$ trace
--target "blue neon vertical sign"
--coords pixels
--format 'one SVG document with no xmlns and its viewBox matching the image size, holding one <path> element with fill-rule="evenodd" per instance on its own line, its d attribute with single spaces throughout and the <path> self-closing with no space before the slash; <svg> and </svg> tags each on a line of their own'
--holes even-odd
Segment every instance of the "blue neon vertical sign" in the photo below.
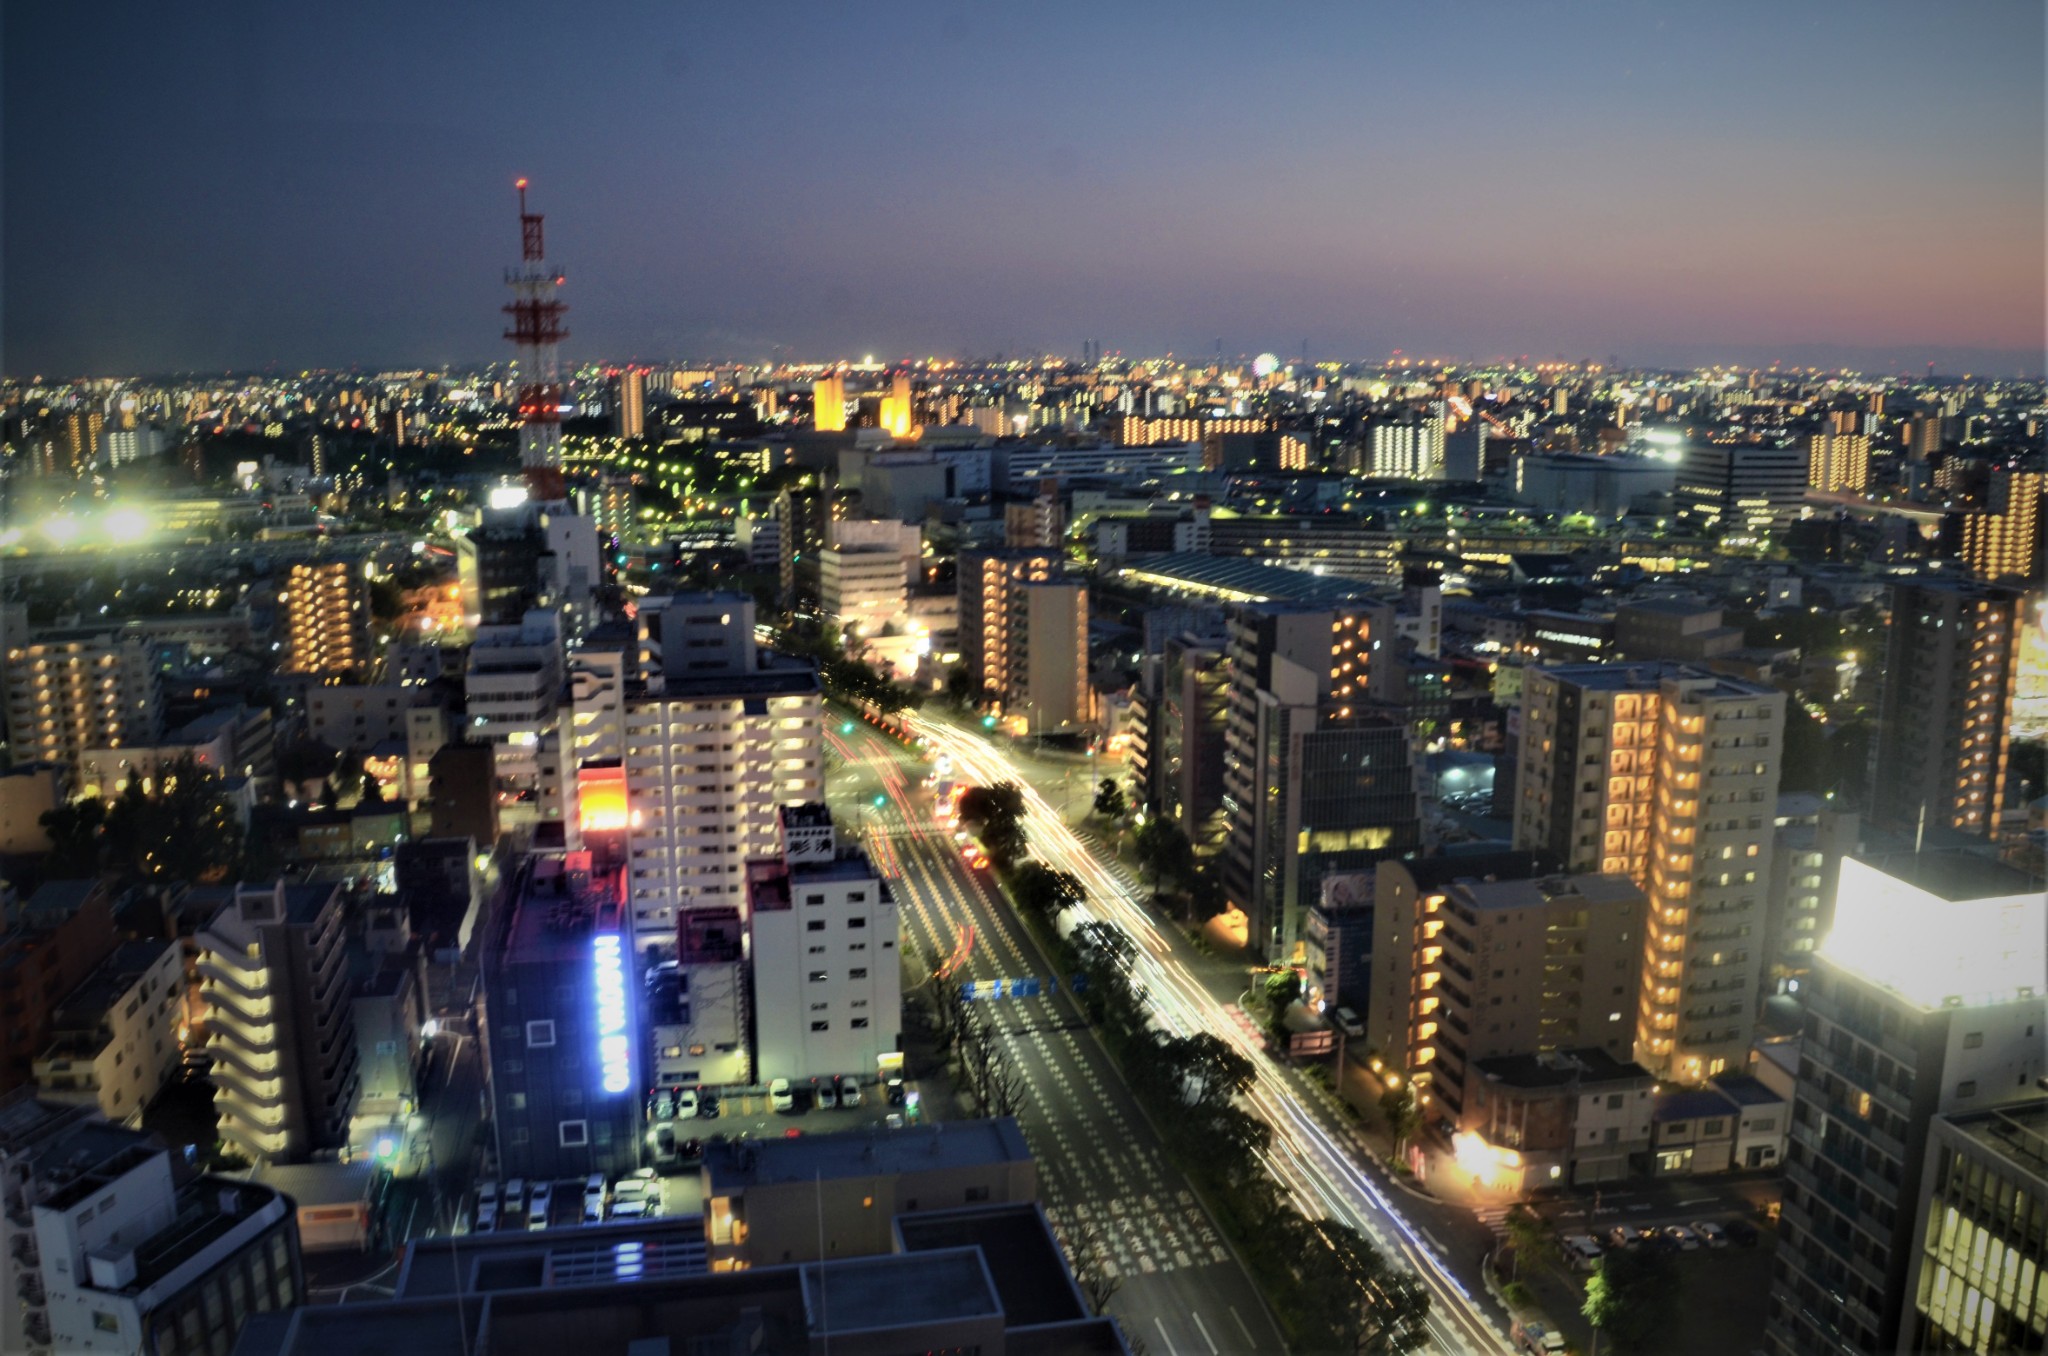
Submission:
<svg viewBox="0 0 2048 1356">
<path fill-rule="evenodd" d="M 595 984 L 597 999 L 598 1056 L 604 1092 L 614 1094 L 626 1092 L 632 1085 L 624 964 L 621 940 L 617 934 L 604 933 L 594 939 Z"/>
</svg>

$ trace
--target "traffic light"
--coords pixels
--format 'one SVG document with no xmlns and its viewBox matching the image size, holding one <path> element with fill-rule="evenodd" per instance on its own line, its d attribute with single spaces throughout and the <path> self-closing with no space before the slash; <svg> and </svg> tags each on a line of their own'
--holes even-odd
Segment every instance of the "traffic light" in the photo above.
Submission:
<svg viewBox="0 0 2048 1356">
<path fill-rule="evenodd" d="M 985 729 L 992 729 L 996 724 L 996 717 L 991 714 L 985 715 L 982 719 L 982 724 Z"/>
<path fill-rule="evenodd" d="M 884 794 L 877 793 L 873 798 L 873 803 L 877 808 L 882 807 L 885 803 L 886 798 Z"/>
<path fill-rule="evenodd" d="M 841 731 L 842 734 L 851 734 L 854 729 L 854 723 L 850 720 L 842 722 Z"/>
</svg>

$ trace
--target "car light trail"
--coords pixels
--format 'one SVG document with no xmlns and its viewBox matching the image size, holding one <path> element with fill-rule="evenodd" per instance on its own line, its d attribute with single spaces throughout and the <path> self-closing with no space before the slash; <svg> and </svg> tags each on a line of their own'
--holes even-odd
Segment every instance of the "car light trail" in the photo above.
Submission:
<svg viewBox="0 0 2048 1356">
<path fill-rule="evenodd" d="M 1493 1320 L 1354 1159 L 1352 1150 L 1317 1120 L 1289 1088 L 1262 1048 L 1179 960 L 1151 918 L 1120 879 L 1102 865 L 1007 758 L 985 739 L 923 715 L 911 716 L 913 730 L 954 761 L 956 777 L 986 785 L 1012 781 L 1022 789 L 1026 807 L 1025 824 L 1034 855 L 1080 879 L 1088 896 L 1082 915 L 1119 926 L 1142 948 L 1136 975 L 1151 998 L 1162 1027 L 1177 1035 L 1209 1032 L 1252 1060 L 1258 1076 L 1246 1099 L 1271 1125 L 1275 1140 L 1266 1162 L 1276 1181 L 1311 1215 L 1326 1214 L 1359 1230 L 1391 1254 L 1403 1258 L 1432 1295 L 1429 1328 L 1440 1349 L 1494 1354 L 1512 1351 Z"/>
</svg>

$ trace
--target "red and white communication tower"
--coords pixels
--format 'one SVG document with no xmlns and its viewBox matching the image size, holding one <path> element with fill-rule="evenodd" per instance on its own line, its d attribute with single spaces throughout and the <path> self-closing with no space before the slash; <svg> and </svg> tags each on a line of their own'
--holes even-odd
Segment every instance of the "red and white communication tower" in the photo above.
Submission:
<svg viewBox="0 0 2048 1356">
<path fill-rule="evenodd" d="M 566 492 L 562 467 L 560 413 L 561 397 L 557 343 L 568 334 L 561 321 L 567 307 L 556 295 L 565 277 L 545 262 L 542 215 L 526 210 L 526 178 L 517 179 L 522 238 L 522 264 L 506 270 L 505 278 L 516 298 L 502 309 L 513 319 L 504 336 L 518 345 L 521 383 L 518 396 L 522 464 L 531 500 L 544 503 L 564 500 Z"/>
</svg>

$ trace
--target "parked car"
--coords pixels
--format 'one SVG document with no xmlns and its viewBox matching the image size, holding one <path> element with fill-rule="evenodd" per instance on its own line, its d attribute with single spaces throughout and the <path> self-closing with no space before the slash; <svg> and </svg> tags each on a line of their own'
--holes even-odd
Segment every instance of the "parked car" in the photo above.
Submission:
<svg viewBox="0 0 2048 1356">
<path fill-rule="evenodd" d="M 620 1180 L 613 1193 L 610 1211 L 611 1218 L 642 1218 L 653 1213 L 648 1183 L 644 1179 L 631 1177 Z"/>
<path fill-rule="evenodd" d="M 886 1099 L 888 1105 L 901 1107 L 905 1104 L 905 1091 L 904 1082 L 901 1077 L 892 1077 L 887 1080 L 885 1087 Z"/>
<path fill-rule="evenodd" d="M 583 1201 L 583 1221 L 588 1223 L 601 1221 L 604 1217 L 604 1209 L 606 1201 L 606 1182 L 603 1173 L 593 1173 L 586 1180 Z"/>
<path fill-rule="evenodd" d="M 792 1084 L 788 1078 L 778 1078 L 771 1081 L 769 1088 L 769 1099 L 772 1111 L 785 1114 L 794 1110 L 795 1102 Z"/>
<path fill-rule="evenodd" d="M 479 1234 L 496 1232 L 499 1204 L 493 1182 L 491 1195 L 484 1195 L 480 1193 L 472 1231 Z"/>
<path fill-rule="evenodd" d="M 674 1109 L 674 1119 L 683 1120 L 695 1119 L 699 1115 L 700 1105 L 699 1094 L 693 1089 L 677 1089 L 673 1098 Z"/>
<path fill-rule="evenodd" d="M 1581 1271 L 1591 1271 L 1604 1251 L 1600 1242 L 1591 1235 L 1583 1234 L 1566 1235 L 1560 1240 L 1563 1253 L 1572 1268 Z"/>
<path fill-rule="evenodd" d="M 1692 1251 L 1701 1249 L 1700 1237 L 1688 1226 L 1680 1224 L 1666 1226 L 1663 1231 L 1664 1237 L 1680 1251 Z"/>
<path fill-rule="evenodd" d="M 704 1141 L 695 1138 L 682 1141 L 677 1147 L 678 1160 L 685 1165 L 701 1163 L 704 1150 Z"/>
<path fill-rule="evenodd" d="M 1561 1334 L 1534 1323 L 1517 1323 L 1514 1328 L 1514 1337 L 1517 1351 L 1529 1356 L 1551 1356 L 1568 1350 Z"/>
<path fill-rule="evenodd" d="M 514 1178 L 507 1182 L 501 1208 L 501 1214 L 506 1217 L 523 1213 L 526 1207 L 526 1185 L 523 1178 Z"/>
<path fill-rule="evenodd" d="M 838 1079 L 838 1089 L 839 1101 L 842 1106 L 850 1108 L 860 1106 L 863 1100 L 860 1082 L 856 1076 L 846 1075 Z"/>
<path fill-rule="evenodd" d="M 838 1104 L 837 1091 L 833 1080 L 829 1078 L 815 1078 L 811 1079 L 811 1093 L 813 1106 L 817 1109 L 824 1110 L 835 1109 Z"/>
<path fill-rule="evenodd" d="M 1727 1232 L 1721 1225 L 1712 1222 L 1698 1221 L 1689 1226 L 1707 1248 L 1723 1248 L 1728 1246 L 1729 1240 Z"/>
<path fill-rule="evenodd" d="M 552 1200 L 552 1182 L 541 1181 L 534 1184 L 528 1209 L 528 1219 L 527 1226 L 530 1231 L 545 1230 L 549 1225 Z"/>
<path fill-rule="evenodd" d="M 715 1092 L 700 1085 L 696 1090 L 698 1095 L 698 1108 L 697 1115 L 699 1119 L 717 1119 L 721 1112 L 720 1099 Z"/>
<path fill-rule="evenodd" d="M 1724 1227 L 1725 1232 L 1732 1243 L 1744 1247 L 1755 1247 L 1759 1238 L 1759 1232 L 1753 1224 L 1746 1220 L 1737 1218 L 1729 1221 Z"/>
</svg>

